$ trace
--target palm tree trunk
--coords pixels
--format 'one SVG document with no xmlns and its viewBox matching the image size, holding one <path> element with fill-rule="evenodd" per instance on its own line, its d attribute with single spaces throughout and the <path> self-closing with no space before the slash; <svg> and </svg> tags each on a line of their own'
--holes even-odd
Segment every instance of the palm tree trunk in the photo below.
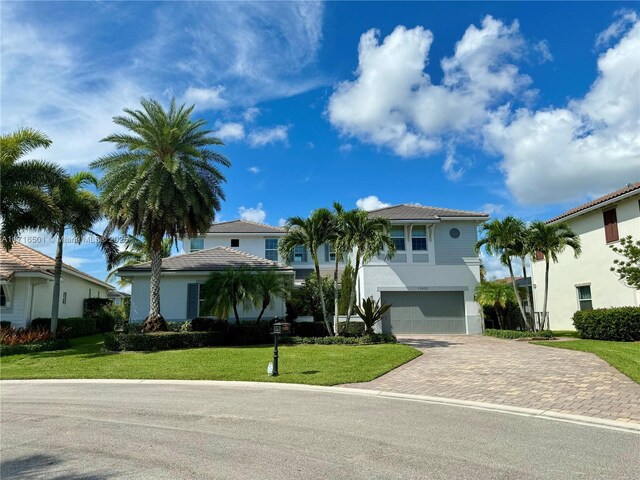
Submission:
<svg viewBox="0 0 640 480">
<path fill-rule="evenodd" d="M 314 262 L 318 284 L 318 287 L 321 305 L 323 315 L 323 319 L 329 335 L 332 335 L 332 331 L 331 324 L 328 317 L 324 295 L 322 278 L 320 274 L 319 261 L 316 253 L 314 256 Z"/>
<path fill-rule="evenodd" d="M 236 324 L 238 324 L 240 323 L 240 319 L 239 314 L 237 307 L 237 303 L 234 303 L 233 306 L 234 315 L 236 320 Z"/>
<path fill-rule="evenodd" d="M 547 319 L 547 306 L 549 286 L 548 287 L 549 279 L 549 270 L 550 264 L 548 256 L 545 255 L 545 287 L 543 307 L 542 317 L 541 324 L 541 329 L 543 329 Z"/>
<path fill-rule="evenodd" d="M 359 250 L 356 250 L 356 255 L 355 266 L 353 275 L 353 279 L 351 288 L 349 304 L 347 313 L 346 326 L 348 327 L 352 314 L 356 296 L 356 292 L 358 273 L 360 266 L 360 257 Z"/>
<path fill-rule="evenodd" d="M 265 299 L 267 300 L 263 300 L 262 306 L 262 310 L 260 312 L 256 320 L 256 324 L 259 324 L 261 321 L 261 319 L 266 309 L 270 303 L 270 299 Z"/>
<path fill-rule="evenodd" d="M 59 313 L 60 291 L 61 277 L 64 239 L 64 232 L 65 230 L 64 225 L 60 225 L 57 234 L 57 244 L 55 261 L 52 305 L 51 312 L 51 332 L 55 335 L 57 331 Z"/>
<path fill-rule="evenodd" d="M 527 319 L 519 293 L 514 276 L 512 263 L 510 258 L 507 262 L 511 280 L 512 286 L 514 291 L 518 306 L 524 323 L 523 327 L 528 323 Z M 533 326 L 529 326 L 529 328 L 533 329 Z"/>
<path fill-rule="evenodd" d="M 530 315 L 530 319 L 531 325 L 535 325 L 535 317 L 533 299 L 531 288 L 529 285 L 526 285 L 527 274 L 526 267 L 526 257 L 521 257 L 522 264 L 523 276 L 525 279 L 526 297 L 529 305 Z"/>
<path fill-rule="evenodd" d="M 334 333 L 337 337 L 339 334 L 339 300 L 338 277 L 338 273 L 339 259 L 337 251 L 335 255 L 334 280 Z"/>
<path fill-rule="evenodd" d="M 498 323 L 500 330 L 503 330 L 503 322 L 499 307 L 496 305 L 494 308 L 498 322 Z"/>
<path fill-rule="evenodd" d="M 167 329 L 166 323 L 161 314 L 160 307 L 160 285 L 161 277 L 162 257 L 161 250 L 153 248 L 150 255 L 151 261 L 150 299 L 150 310 L 148 315 L 143 324 L 143 332 L 166 331 Z"/>
</svg>

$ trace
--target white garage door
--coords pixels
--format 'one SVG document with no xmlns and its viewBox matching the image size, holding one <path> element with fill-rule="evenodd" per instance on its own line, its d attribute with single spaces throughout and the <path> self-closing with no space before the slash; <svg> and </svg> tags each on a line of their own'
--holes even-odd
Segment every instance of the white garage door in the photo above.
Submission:
<svg viewBox="0 0 640 480">
<path fill-rule="evenodd" d="M 382 292 L 382 303 L 391 304 L 391 308 L 382 322 L 383 333 L 402 334 L 445 334 L 466 333 L 464 302 L 464 292 L 447 291 L 445 292 Z"/>
</svg>

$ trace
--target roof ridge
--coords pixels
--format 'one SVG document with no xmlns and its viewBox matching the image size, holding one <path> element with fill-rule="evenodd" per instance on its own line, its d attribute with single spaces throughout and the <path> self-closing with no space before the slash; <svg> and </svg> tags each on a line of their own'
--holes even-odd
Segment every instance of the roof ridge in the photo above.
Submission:
<svg viewBox="0 0 640 480">
<path fill-rule="evenodd" d="M 460 212 L 478 215 L 480 215 L 484 213 L 471 210 L 451 209 L 453 208 L 431 206 L 427 205 L 423 205 L 419 203 L 401 203 L 396 205 L 391 205 L 387 207 L 383 207 L 378 209 L 370 210 L 369 213 L 400 207 L 410 207 L 426 209 L 434 210 L 438 210 L 452 212 Z"/>
</svg>

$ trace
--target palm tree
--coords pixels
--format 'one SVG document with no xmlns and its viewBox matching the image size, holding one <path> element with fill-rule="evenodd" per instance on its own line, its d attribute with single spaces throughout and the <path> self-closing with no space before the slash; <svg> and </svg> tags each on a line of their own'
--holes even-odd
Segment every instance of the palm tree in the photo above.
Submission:
<svg viewBox="0 0 640 480">
<path fill-rule="evenodd" d="M 112 226 L 123 231 L 131 229 L 134 236 L 143 235 L 149 242 L 151 268 L 150 291 L 150 311 L 143 324 L 143 332 L 166 330 L 166 324 L 160 310 L 160 282 L 163 241 L 167 236 L 174 240 L 187 236 L 196 236 L 207 231 L 224 196 L 221 184 L 226 181 L 218 166 L 230 166 L 229 160 L 209 148 L 223 143 L 204 128 L 205 120 L 191 120 L 194 107 L 177 106 L 174 99 L 166 111 L 158 101 L 142 98 L 142 110 L 123 109 L 126 115 L 114 117 L 114 123 L 128 131 L 107 136 L 103 141 L 113 143 L 118 150 L 92 163 L 93 168 L 103 169 L 105 173 L 100 182 L 104 210 Z"/>
<path fill-rule="evenodd" d="M 515 296 L 522 319 L 523 325 L 528 324 L 532 330 L 534 325 L 529 324 L 524 309 L 517 285 L 515 280 L 512 261 L 512 256 L 518 256 L 522 250 L 522 242 L 525 235 L 525 226 L 523 221 L 512 216 L 507 216 L 503 220 L 495 219 L 484 223 L 481 228 L 481 233 L 485 236 L 476 243 L 475 248 L 477 253 L 484 246 L 488 254 L 499 256 L 501 263 L 508 267 L 513 291 Z"/>
<path fill-rule="evenodd" d="M 249 305 L 251 302 L 251 294 L 253 290 L 252 280 L 252 275 L 248 270 L 241 268 L 229 268 L 220 272 L 212 272 L 203 286 L 205 295 L 203 306 L 203 310 L 221 318 L 227 319 L 229 315 L 230 310 L 233 310 L 236 323 L 240 323 L 240 319 L 238 309 L 238 305 Z"/>
<path fill-rule="evenodd" d="M 511 286 L 507 283 L 494 281 L 492 282 L 482 281 L 476 286 L 475 293 L 475 299 L 478 304 L 483 307 L 492 307 L 496 313 L 500 329 L 504 329 L 504 325 L 502 313 L 507 306 L 508 302 L 515 301 L 515 295 Z"/>
<path fill-rule="evenodd" d="M 395 245 L 390 236 L 391 222 L 387 219 L 376 217 L 370 218 L 367 211 L 356 209 L 345 213 L 343 217 L 343 230 L 339 242 L 342 251 L 354 250 L 355 262 L 353 274 L 353 281 L 347 313 L 346 325 L 348 327 L 355 303 L 357 280 L 360 267 L 365 265 L 385 247 L 387 251 L 386 259 L 391 259 L 395 253 Z"/>
<path fill-rule="evenodd" d="M 532 223 L 529 229 L 530 233 L 530 252 L 533 256 L 537 252 L 541 253 L 545 260 L 545 288 L 543 305 L 542 318 L 539 328 L 540 330 L 544 329 L 547 322 L 547 305 L 549 286 L 549 269 L 551 260 L 557 264 L 557 257 L 561 253 L 568 247 L 572 248 L 576 259 L 581 253 L 580 237 L 565 223 L 549 224 L 541 221 L 537 221 Z"/>
<path fill-rule="evenodd" d="M 342 235 L 343 227 L 343 220 L 345 211 L 342 205 L 338 202 L 334 202 L 333 206 L 334 208 L 333 214 L 334 216 L 334 229 L 332 243 L 335 257 L 334 264 L 333 282 L 334 284 L 334 318 L 333 327 L 334 333 L 337 337 L 339 334 L 339 277 L 339 263 L 341 259 L 349 249 L 344 243 L 338 241 Z"/>
<path fill-rule="evenodd" d="M 117 253 L 114 259 L 114 264 L 116 267 L 111 270 L 106 277 L 106 281 L 109 282 L 113 280 L 118 269 L 127 266 L 133 265 L 144 262 L 149 262 L 151 258 L 149 243 L 144 237 L 137 237 L 128 235 L 124 245 L 126 249 Z M 170 256 L 173 242 L 171 238 L 164 238 L 162 242 L 162 248 L 161 252 L 162 258 L 166 258 Z M 119 278 L 117 283 L 121 286 L 129 285 L 131 282 L 129 279 Z"/>
<path fill-rule="evenodd" d="M 283 258 L 289 259 L 296 246 L 303 246 L 309 250 L 313 259 L 316 274 L 318 279 L 321 279 L 318 255 L 319 248 L 324 244 L 333 240 L 335 233 L 335 221 L 331 212 L 328 209 L 322 208 L 312 212 L 309 218 L 305 219 L 301 217 L 292 217 L 287 220 L 286 227 L 287 234 L 282 239 L 279 243 L 279 248 Z M 318 289 L 320 298 L 323 317 L 328 333 L 332 334 L 331 324 L 328 318 L 326 304 L 322 287 L 322 282 L 318 281 Z"/>
<path fill-rule="evenodd" d="M 255 272 L 251 280 L 250 294 L 253 298 L 255 303 L 261 306 L 261 310 L 256 321 L 256 325 L 260 322 L 265 311 L 271 303 L 272 298 L 276 298 L 287 299 L 291 291 L 291 287 L 290 283 L 284 275 L 273 269 Z"/>
<path fill-rule="evenodd" d="M 38 148 L 48 148 L 52 142 L 45 134 L 37 130 L 29 128 L 23 128 L 7 134 L 0 135 L 0 169 L 2 173 L 0 200 L 0 214 L 2 218 L 2 227 L 0 233 L 0 238 L 5 249 L 9 250 L 22 230 L 30 228 L 37 229 L 45 227 L 52 216 L 58 213 L 56 206 L 48 194 L 53 186 L 61 182 L 64 176 L 63 170 L 54 164 L 40 160 L 21 160 L 25 155 Z"/>
</svg>

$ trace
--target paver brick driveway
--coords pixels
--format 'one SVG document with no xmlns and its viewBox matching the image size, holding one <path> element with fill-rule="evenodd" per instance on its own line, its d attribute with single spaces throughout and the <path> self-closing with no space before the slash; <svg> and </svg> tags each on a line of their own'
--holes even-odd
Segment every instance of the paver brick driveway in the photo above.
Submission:
<svg viewBox="0 0 640 480">
<path fill-rule="evenodd" d="M 640 386 L 613 368 L 594 354 L 534 345 L 525 342 L 511 341 L 476 335 L 435 335 L 428 337 L 399 337 L 400 341 L 421 350 L 422 356 L 370 382 L 347 385 L 352 387 L 450 398 L 546 410 L 571 414 L 640 423 Z"/>
</svg>

